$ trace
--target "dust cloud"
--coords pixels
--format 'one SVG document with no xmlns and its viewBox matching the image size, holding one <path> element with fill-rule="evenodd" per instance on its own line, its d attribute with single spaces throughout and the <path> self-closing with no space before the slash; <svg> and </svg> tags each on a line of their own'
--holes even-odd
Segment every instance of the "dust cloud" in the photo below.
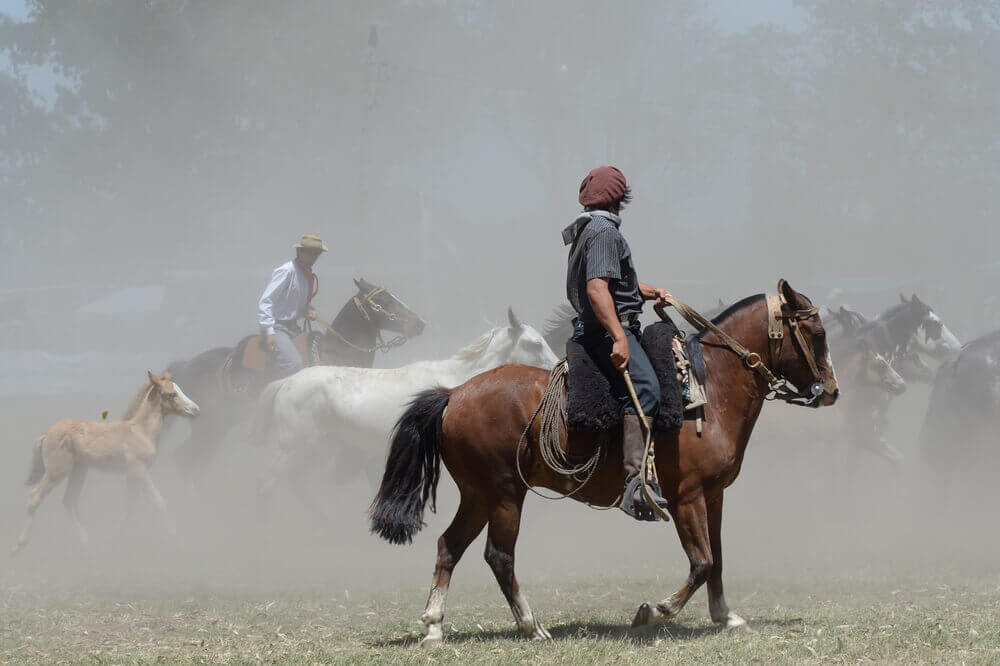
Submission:
<svg viewBox="0 0 1000 666">
<path fill-rule="evenodd" d="M 360 1 L 336 3 L 105 2 L 98 7 L 36 0 L 24 8 L 13 0 L 0 26 L 0 404 L 0 535 L 12 545 L 22 522 L 31 443 L 45 427 L 63 418 L 119 418 L 146 372 L 255 333 L 256 301 L 273 267 L 291 258 L 291 244 L 304 232 L 320 233 L 332 250 L 316 263 L 322 286 L 314 305 L 329 318 L 356 292 L 351 278 L 363 277 L 392 290 L 428 323 L 423 335 L 375 359 L 376 368 L 446 357 L 506 317 L 507 306 L 538 329 L 564 297 L 565 253 L 558 231 L 576 216 L 578 182 L 594 165 L 615 164 L 626 173 L 635 195 L 622 217 L 641 278 L 703 308 L 774 288 L 780 276 L 820 304 L 849 304 L 871 317 L 916 292 L 964 343 L 1000 327 L 998 241 L 1000 19 L 994 4 L 970 0 L 939 9 L 918 3 L 770 2 L 758 15 L 739 2 L 715 0 L 699 11 L 688 3 Z M 279 487 L 266 521 L 257 514 L 257 482 L 274 464 L 275 450 L 248 447 L 246 421 L 238 424 L 193 483 L 178 472 L 176 453 L 190 425 L 177 420 L 165 435 L 153 473 L 180 533 L 170 539 L 147 501 L 126 521 L 122 477 L 91 472 L 81 501 L 92 544 L 82 549 L 55 491 L 41 507 L 28 552 L 0 568 L 4 587 L 48 581 L 58 588 L 279 590 L 429 584 L 437 539 L 458 504 L 454 483 L 443 478 L 439 510 L 409 548 L 391 547 L 368 534 L 365 512 L 375 490 L 357 460 L 317 465 L 309 485 L 328 520 L 317 522 L 288 487 Z M 807 578 L 835 569 L 882 572 L 909 566 L 935 576 L 945 565 L 987 571 L 1000 553 L 1000 538 L 985 522 L 997 505 L 994 458 L 973 460 L 948 481 L 922 462 L 919 435 L 929 399 L 929 385 L 913 384 L 891 404 L 889 438 L 906 458 L 899 468 L 829 432 L 829 417 L 777 403 L 766 405 L 739 478 L 727 493 L 724 532 L 727 573 L 784 570 Z M 673 528 L 634 523 L 617 511 L 595 512 L 573 502 L 550 503 L 528 495 L 518 551 L 521 582 L 568 574 L 661 575 L 664 595 L 688 574 Z M 488 580 L 479 538 L 458 570 L 458 580 Z M 359 442 L 381 458 L 387 441 Z M 962 457 L 962 431 L 949 444 Z"/>
</svg>

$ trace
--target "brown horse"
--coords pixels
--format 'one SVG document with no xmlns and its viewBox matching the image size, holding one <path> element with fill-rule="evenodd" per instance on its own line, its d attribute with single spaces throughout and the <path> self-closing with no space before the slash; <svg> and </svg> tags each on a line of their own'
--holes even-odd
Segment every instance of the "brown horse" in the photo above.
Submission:
<svg viewBox="0 0 1000 666">
<path fill-rule="evenodd" d="M 438 554 L 430 594 L 422 620 L 428 628 L 423 644 L 441 642 L 445 600 L 453 569 L 468 546 L 488 524 L 485 557 L 506 597 L 521 633 L 539 639 L 551 637 L 533 616 L 514 575 L 514 554 L 526 489 L 517 472 L 517 456 L 528 483 L 566 493 L 580 484 L 550 471 L 539 454 L 539 422 L 529 427 L 525 447 L 519 448 L 520 439 L 542 397 L 550 374 L 537 368 L 513 365 L 484 372 L 455 389 L 435 389 L 420 393 L 401 418 L 393 436 L 381 487 L 371 509 L 372 530 L 393 543 L 407 543 L 421 527 L 425 503 L 434 503 L 441 459 L 457 484 L 461 498 L 456 516 L 438 541 Z M 675 616 L 700 586 L 708 582 L 711 618 L 730 627 L 745 625 L 744 620 L 729 610 L 723 594 L 721 532 L 723 492 L 737 477 L 754 423 L 772 387 L 764 378 L 768 369 L 796 386 L 811 387 L 811 401 L 805 393 L 782 396 L 787 400 L 819 406 L 833 404 L 839 394 L 819 315 L 808 299 L 780 281 L 781 311 L 771 318 L 785 336 L 783 344 L 769 338 L 769 304 L 762 295 L 746 298 L 717 317 L 718 328 L 744 345 L 742 358 L 715 332 L 700 333 L 707 369 L 708 404 L 702 437 L 690 421 L 680 430 L 656 436 L 656 471 L 683 547 L 691 564 L 689 577 L 676 593 L 657 604 L 641 604 L 632 626 L 651 625 Z M 572 496 L 575 500 L 600 505 L 614 504 L 621 493 L 622 467 L 621 447 L 615 442 L 590 480 Z M 571 454 L 587 457 L 596 445 L 596 437 L 564 436 L 561 445 Z"/>
<path fill-rule="evenodd" d="M 89 538 L 79 516 L 78 501 L 89 466 L 124 473 L 128 484 L 129 505 L 138 488 L 145 489 L 161 513 L 169 529 L 170 523 L 165 504 L 149 473 L 149 468 L 155 458 L 165 415 L 176 414 L 193 417 L 199 413 L 199 407 L 184 394 L 167 371 L 160 376 L 147 372 L 148 382 L 136 394 L 122 421 L 107 423 L 68 418 L 51 426 L 34 442 L 31 468 L 27 482 L 31 488 L 27 505 L 27 520 L 12 554 L 16 555 L 27 544 L 35 512 L 48 493 L 65 478 L 69 477 L 63 502 L 85 544 Z"/>
</svg>

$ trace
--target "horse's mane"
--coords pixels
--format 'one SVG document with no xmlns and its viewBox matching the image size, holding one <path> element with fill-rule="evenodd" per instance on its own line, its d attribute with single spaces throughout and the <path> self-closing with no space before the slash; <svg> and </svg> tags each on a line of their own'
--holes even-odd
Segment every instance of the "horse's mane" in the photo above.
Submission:
<svg viewBox="0 0 1000 666">
<path fill-rule="evenodd" d="M 729 306 L 713 319 L 712 323 L 718 326 L 724 323 L 730 317 L 737 312 L 765 298 L 765 294 L 756 294 L 745 298 Z M 696 335 L 700 340 L 709 331 L 705 328 Z"/>
<path fill-rule="evenodd" d="M 152 387 L 152 382 L 147 381 L 137 392 L 131 401 L 125 413 L 122 418 L 123 421 L 129 420 L 135 416 L 141 406 L 145 401 Z"/>
<path fill-rule="evenodd" d="M 455 360 L 470 360 L 478 358 L 483 354 L 502 327 L 497 327 L 484 334 L 468 345 L 455 353 L 452 358 Z"/>
<path fill-rule="evenodd" d="M 543 335 L 547 336 L 557 331 L 561 328 L 566 325 L 576 316 L 576 311 L 569 305 L 563 304 L 555 307 L 550 316 L 546 321 Z"/>
<path fill-rule="evenodd" d="M 886 321 L 894 318 L 899 315 L 904 314 L 906 310 L 915 306 L 912 302 L 908 301 L 906 302 L 896 303 L 881 313 L 876 318 L 876 320 Z M 931 307 L 922 302 L 921 301 L 920 303 L 926 310 L 931 311 Z"/>
</svg>

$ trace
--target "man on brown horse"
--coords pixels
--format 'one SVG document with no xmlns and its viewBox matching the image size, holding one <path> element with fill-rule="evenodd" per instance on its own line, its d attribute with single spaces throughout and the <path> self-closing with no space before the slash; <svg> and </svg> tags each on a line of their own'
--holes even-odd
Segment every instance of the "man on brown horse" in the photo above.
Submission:
<svg viewBox="0 0 1000 666">
<path fill-rule="evenodd" d="M 660 387 L 649 359 L 639 343 L 641 328 L 639 317 L 645 300 L 656 300 L 657 305 L 664 305 L 671 292 L 638 281 L 629 246 L 620 231 L 620 209 L 631 200 L 631 191 L 622 172 L 613 166 L 602 166 L 591 171 L 580 184 L 579 201 L 586 211 L 562 232 L 564 243 L 570 245 L 567 280 L 567 297 L 576 314 L 573 339 L 583 346 L 608 379 L 623 411 L 624 490 L 620 508 L 638 520 L 655 520 L 655 514 L 643 496 L 639 474 L 645 450 L 645 435 L 623 377 L 623 371 L 628 370 L 646 419 L 645 429 L 651 428 L 660 400 Z M 664 509 L 667 503 L 653 483 L 653 500 Z"/>
<path fill-rule="evenodd" d="M 272 276 L 259 301 L 259 322 L 262 335 L 273 355 L 275 369 L 283 377 L 294 373 L 304 367 L 302 357 L 292 340 L 303 331 L 299 322 L 302 318 L 315 319 L 317 314 L 310 304 L 318 291 L 318 278 L 312 271 L 312 267 L 320 255 L 328 249 L 317 234 L 304 234 L 295 246 L 296 258 L 274 269 Z"/>
</svg>

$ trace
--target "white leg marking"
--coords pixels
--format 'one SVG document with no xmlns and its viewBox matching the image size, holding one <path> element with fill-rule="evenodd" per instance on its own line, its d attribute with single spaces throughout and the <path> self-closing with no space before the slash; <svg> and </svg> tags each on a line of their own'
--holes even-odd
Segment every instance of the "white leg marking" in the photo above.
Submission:
<svg viewBox="0 0 1000 666">
<path fill-rule="evenodd" d="M 425 610 L 420 619 L 427 628 L 427 633 L 420 643 L 421 647 L 432 647 L 443 643 L 443 632 L 442 625 L 444 613 L 444 606 L 448 590 L 435 586 L 431 590 Z"/>
</svg>

